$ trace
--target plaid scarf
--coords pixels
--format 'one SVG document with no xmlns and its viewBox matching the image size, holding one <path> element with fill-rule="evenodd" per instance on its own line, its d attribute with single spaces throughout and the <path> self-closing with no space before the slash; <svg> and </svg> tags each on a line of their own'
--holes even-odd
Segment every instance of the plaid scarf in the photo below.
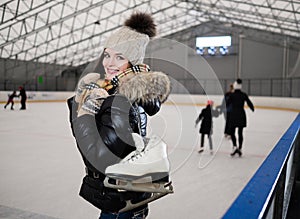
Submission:
<svg viewBox="0 0 300 219">
<path fill-rule="evenodd" d="M 77 95 L 82 95 L 82 102 L 81 107 L 83 110 L 92 114 L 97 114 L 99 111 L 101 107 L 102 103 L 107 96 L 102 92 L 108 91 L 112 89 L 116 89 L 118 86 L 119 79 L 124 77 L 127 75 L 132 74 L 136 74 L 142 72 L 149 72 L 150 70 L 149 66 L 145 64 L 139 64 L 141 65 L 136 65 L 129 68 L 128 68 L 117 75 L 111 80 L 105 80 L 103 84 L 101 86 L 99 82 L 99 81 L 92 82 L 85 84 L 84 85 L 84 80 L 77 90 Z"/>
<path fill-rule="evenodd" d="M 113 88 L 116 88 L 118 85 L 119 80 L 123 77 L 124 77 L 129 74 L 136 74 L 142 72 L 148 72 L 150 71 L 150 67 L 148 65 L 144 64 L 140 64 L 138 65 L 133 66 L 129 68 L 128 68 L 117 75 L 111 80 L 105 80 L 103 85 L 102 88 L 103 88 L 107 91 Z"/>
</svg>

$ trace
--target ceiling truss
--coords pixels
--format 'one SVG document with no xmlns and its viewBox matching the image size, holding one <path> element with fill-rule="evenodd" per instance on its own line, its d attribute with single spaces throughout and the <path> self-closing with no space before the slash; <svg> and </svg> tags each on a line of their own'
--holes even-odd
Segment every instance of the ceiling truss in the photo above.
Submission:
<svg viewBox="0 0 300 219">
<path fill-rule="evenodd" d="M 115 30 L 120 27 L 126 18 L 134 11 L 144 11 L 152 14 L 158 26 L 159 37 L 170 37 L 177 33 L 186 33 L 176 38 L 183 41 L 188 31 L 191 35 L 200 33 L 196 31 L 199 25 L 210 24 L 214 30 L 223 28 L 227 32 L 234 31 L 247 32 L 247 36 L 258 41 L 271 41 L 276 44 L 283 44 L 283 39 L 288 38 L 288 42 L 295 48 L 300 49 L 300 1 L 292 0 L 285 1 L 281 0 L 251 0 L 247 1 L 237 0 L 188 0 L 184 1 L 172 0 L 97 0 L 45 0 L 41 1 L 27 0 L 8 0 L 0 4 L 0 56 L 4 59 L 14 59 L 40 63 L 49 63 L 67 66 L 78 66 L 86 63 L 98 57 L 105 39 Z M 267 38 L 261 31 L 269 32 L 271 37 Z"/>
</svg>

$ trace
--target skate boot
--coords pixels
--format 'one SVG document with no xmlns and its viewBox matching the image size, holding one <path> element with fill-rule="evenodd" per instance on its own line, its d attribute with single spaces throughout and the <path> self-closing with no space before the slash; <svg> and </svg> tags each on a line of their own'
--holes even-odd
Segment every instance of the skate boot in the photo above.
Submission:
<svg viewBox="0 0 300 219">
<path fill-rule="evenodd" d="M 200 150 L 197 152 L 200 153 L 204 152 L 204 151 L 203 147 L 200 147 Z"/>
<path fill-rule="evenodd" d="M 141 145 L 139 142 L 138 144 L 137 150 L 131 153 L 117 164 L 107 167 L 105 173 L 107 177 L 105 179 L 103 184 L 107 187 L 117 189 L 120 191 L 128 191 L 147 192 L 151 194 L 150 197 L 140 202 L 134 203 L 130 200 L 126 200 L 126 206 L 118 212 L 124 212 L 146 204 L 163 197 L 173 192 L 173 188 L 172 183 L 169 179 L 169 173 L 170 169 L 169 162 L 167 158 L 167 150 L 166 145 L 158 136 L 153 136 L 141 151 Z M 135 138 L 135 143 L 138 142 Z"/>
<path fill-rule="evenodd" d="M 107 167 L 105 171 L 106 178 L 104 181 L 104 185 L 107 187 L 113 188 L 121 190 L 134 191 L 156 193 L 172 193 L 173 189 L 169 178 L 170 165 L 167 156 L 167 150 L 166 145 L 160 138 L 156 136 L 152 136 L 146 146 L 142 150 L 138 150 L 134 151 L 118 163 L 114 165 Z"/>
<path fill-rule="evenodd" d="M 233 147 L 233 151 L 230 155 L 233 157 L 236 153 L 237 154 L 239 150 L 238 150 L 236 146 Z"/>
<path fill-rule="evenodd" d="M 238 152 L 237 152 L 240 158 L 242 156 L 242 152 L 241 149 L 238 149 Z"/>
</svg>

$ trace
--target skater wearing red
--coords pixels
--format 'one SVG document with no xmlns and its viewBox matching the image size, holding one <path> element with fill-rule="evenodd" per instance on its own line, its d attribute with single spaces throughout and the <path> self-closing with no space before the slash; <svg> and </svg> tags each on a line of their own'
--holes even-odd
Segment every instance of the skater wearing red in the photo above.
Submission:
<svg viewBox="0 0 300 219">
<path fill-rule="evenodd" d="M 228 122 L 230 127 L 231 137 L 233 145 L 233 151 L 230 156 L 235 156 L 233 155 L 237 154 L 240 156 L 242 156 L 243 133 L 243 127 L 244 129 L 247 125 L 246 114 L 244 108 L 244 106 L 245 102 L 246 102 L 250 109 L 254 112 L 254 107 L 247 94 L 241 91 L 242 85 L 242 81 L 241 79 L 237 79 L 234 83 L 234 91 L 231 95 L 230 93 L 228 100 L 228 104 L 232 104 L 232 111 Z M 238 130 L 238 139 L 239 145 L 237 148 L 237 144 L 235 135 L 236 127 Z"/>
<path fill-rule="evenodd" d="M 13 105 L 14 107 L 14 100 L 13 100 L 16 96 L 17 98 L 16 91 L 13 91 L 13 93 L 9 95 L 7 102 L 4 107 L 6 110 L 6 108 L 10 103 L 11 105 L 11 110 L 14 110 Z"/>
<path fill-rule="evenodd" d="M 197 119 L 195 122 L 195 126 L 202 120 L 199 132 L 201 135 L 201 143 L 200 150 L 197 152 L 202 153 L 204 150 L 204 138 L 206 134 L 207 136 L 209 141 L 209 145 L 211 153 L 213 153 L 213 149 L 212 138 L 211 139 L 213 128 L 213 124 L 212 117 L 218 117 L 219 114 L 217 110 L 213 109 L 213 101 L 208 99 L 206 108 L 202 109 L 202 110 Z"/>
<path fill-rule="evenodd" d="M 86 167 L 87 174 L 84 178 L 80 191 L 80 196 L 101 210 L 100 219 L 113 218 L 119 218 L 128 219 L 135 218 L 139 219 L 144 218 L 148 215 L 148 202 L 153 201 L 152 193 L 128 189 L 109 188 L 104 183 L 106 171 L 109 167 L 116 170 L 114 165 L 124 161 L 131 153 L 133 160 L 137 151 L 141 152 L 139 156 L 143 153 L 148 141 L 146 137 L 147 115 L 152 116 L 160 110 L 161 105 L 167 98 L 170 92 L 170 82 L 167 76 L 161 72 L 151 72 L 149 67 L 143 63 L 145 49 L 150 37 L 155 36 L 155 25 L 150 15 L 142 13 L 136 13 L 128 19 L 123 27 L 106 40 L 102 63 L 105 73 L 105 81 L 101 80 L 99 73 L 89 73 L 82 77 L 78 83 L 75 97 L 68 99 L 72 131 Z"/>
</svg>

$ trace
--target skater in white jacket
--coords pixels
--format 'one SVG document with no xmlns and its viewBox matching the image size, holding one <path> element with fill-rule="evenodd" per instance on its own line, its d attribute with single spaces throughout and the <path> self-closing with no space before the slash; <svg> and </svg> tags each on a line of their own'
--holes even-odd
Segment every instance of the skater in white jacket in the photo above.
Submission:
<svg viewBox="0 0 300 219">
<path fill-rule="evenodd" d="M 155 137 L 150 139 L 146 138 L 147 115 L 152 116 L 158 112 L 162 104 L 167 98 L 170 92 L 170 80 L 163 72 L 151 72 L 149 67 L 143 63 L 146 46 L 150 38 L 154 36 L 156 32 L 155 25 L 150 15 L 142 13 L 136 13 L 126 20 L 123 27 L 106 40 L 101 62 L 105 73 L 105 80 L 101 79 L 98 73 L 88 72 L 81 78 L 78 84 L 75 97 L 68 99 L 72 131 L 86 167 L 86 173 L 79 194 L 86 200 L 101 210 L 100 219 L 111 218 L 145 218 L 148 213 L 148 203 L 172 191 L 169 181 L 169 165 L 166 155 L 166 146 L 161 139 Z M 152 169 L 138 169 L 130 166 L 126 174 L 124 174 L 129 163 L 138 162 L 148 165 L 153 153 L 162 159 L 151 165 Z M 160 184 L 148 183 L 138 187 L 130 182 L 138 178 L 149 177 L 153 181 L 163 181 L 167 187 L 162 188 Z M 130 184 L 125 187 L 118 182 L 123 179 Z M 140 174 L 142 170 L 145 174 Z M 106 177 L 106 185 L 104 182 Z"/>
</svg>

